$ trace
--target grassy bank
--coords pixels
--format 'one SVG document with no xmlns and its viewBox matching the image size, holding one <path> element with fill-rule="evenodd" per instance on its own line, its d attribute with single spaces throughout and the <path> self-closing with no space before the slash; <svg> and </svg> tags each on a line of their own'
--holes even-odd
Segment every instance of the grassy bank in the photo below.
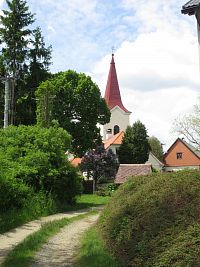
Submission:
<svg viewBox="0 0 200 267">
<path fill-rule="evenodd" d="M 77 261 L 76 262 L 75 267 L 103 267 L 107 266 L 112 267 L 120 267 L 124 266 L 122 265 L 113 258 L 106 250 L 101 239 L 98 236 L 95 227 L 93 227 L 86 232 L 81 242 L 81 248 L 79 253 L 77 257 Z"/>
<path fill-rule="evenodd" d="M 61 205 L 56 205 L 51 199 L 45 200 L 39 197 L 32 199 L 32 202 L 27 203 L 26 207 L 20 210 L 14 209 L 16 210 L 10 210 L 4 213 L 0 214 L 0 234 L 17 227 L 22 225 L 25 223 L 43 216 L 47 216 L 56 213 L 60 212 L 76 210 L 92 207 L 106 204 L 109 201 L 110 197 L 104 197 L 95 195 L 91 195 L 82 195 L 77 198 L 77 203 L 74 205 L 63 204 Z"/>
<path fill-rule="evenodd" d="M 81 219 L 90 215 L 97 213 L 97 211 L 91 211 L 93 212 L 89 212 L 86 214 L 77 216 L 73 218 L 68 219 L 66 218 L 56 221 L 44 224 L 40 230 L 33 234 L 29 236 L 21 243 L 14 248 L 8 255 L 5 261 L 1 266 L 4 267 L 9 267 L 13 266 L 18 267 L 26 267 L 30 266 L 30 262 L 33 260 L 36 253 L 49 238 L 54 235 L 58 233 L 60 229 L 68 224 Z"/>
</svg>

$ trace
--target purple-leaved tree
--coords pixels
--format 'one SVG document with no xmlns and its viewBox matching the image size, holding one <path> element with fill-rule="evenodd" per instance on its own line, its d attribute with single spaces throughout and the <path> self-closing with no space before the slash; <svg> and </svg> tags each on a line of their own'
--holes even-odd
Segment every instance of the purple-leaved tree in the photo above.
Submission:
<svg viewBox="0 0 200 267">
<path fill-rule="evenodd" d="M 88 177 L 92 177 L 93 179 L 93 193 L 96 189 L 96 186 L 101 177 L 107 180 L 114 178 L 118 167 L 118 164 L 116 156 L 111 149 L 107 151 L 102 144 L 101 146 L 99 146 L 94 150 L 90 150 L 85 154 L 83 158 L 80 166 L 81 170 L 87 172 Z"/>
</svg>

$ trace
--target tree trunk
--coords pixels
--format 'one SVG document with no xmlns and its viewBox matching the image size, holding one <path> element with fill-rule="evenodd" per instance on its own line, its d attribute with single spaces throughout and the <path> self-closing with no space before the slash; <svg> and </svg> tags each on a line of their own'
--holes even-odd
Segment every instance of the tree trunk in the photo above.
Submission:
<svg viewBox="0 0 200 267">
<path fill-rule="evenodd" d="M 8 127 L 9 123 L 9 115 L 10 111 L 9 113 L 10 92 L 9 93 L 10 85 L 9 87 L 10 83 L 9 79 L 6 79 L 5 84 L 5 100 L 4 104 L 5 102 L 4 107 L 4 128 Z"/>
</svg>

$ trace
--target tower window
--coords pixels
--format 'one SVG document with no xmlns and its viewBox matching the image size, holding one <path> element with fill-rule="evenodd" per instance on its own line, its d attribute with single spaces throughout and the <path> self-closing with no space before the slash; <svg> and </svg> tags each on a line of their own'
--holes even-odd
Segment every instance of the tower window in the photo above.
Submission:
<svg viewBox="0 0 200 267">
<path fill-rule="evenodd" d="M 182 152 L 178 152 L 177 154 L 176 152 L 177 159 L 182 159 Z"/>
<path fill-rule="evenodd" d="M 120 129 L 118 125 L 115 125 L 114 128 L 114 135 L 120 132 Z"/>
<path fill-rule="evenodd" d="M 107 129 L 106 132 L 108 134 L 112 134 L 112 129 Z"/>
</svg>

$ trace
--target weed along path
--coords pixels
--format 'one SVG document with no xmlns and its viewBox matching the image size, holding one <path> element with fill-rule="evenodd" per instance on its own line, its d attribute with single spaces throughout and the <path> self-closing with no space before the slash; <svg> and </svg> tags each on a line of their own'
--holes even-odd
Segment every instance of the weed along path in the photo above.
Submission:
<svg viewBox="0 0 200 267">
<path fill-rule="evenodd" d="M 83 233 L 97 221 L 99 214 L 94 214 L 96 215 L 91 215 L 87 217 L 74 222 L 62 228 L 60 232 L 49 240 L 36 255 L 34 261 L 30 266 L 33 267 L 66 267 L 70 267 L 74 266 L 74 256 L 79 248 L 79 242 Z"/>
<path fill-rule="evenodd" d="M 0 235 L 0 265 L 2 264 L 8 254 L 14 247 L 20 243 L 28 236 L 38 231 L 41 227 L 45 223 L 65 218 L 70 218 L 83 214 L 85 214 L 95 208 L 89 209 L 88 209 L 57 214 L 48 216 L 25 224 L 22 226 Z"/>
</svg>

